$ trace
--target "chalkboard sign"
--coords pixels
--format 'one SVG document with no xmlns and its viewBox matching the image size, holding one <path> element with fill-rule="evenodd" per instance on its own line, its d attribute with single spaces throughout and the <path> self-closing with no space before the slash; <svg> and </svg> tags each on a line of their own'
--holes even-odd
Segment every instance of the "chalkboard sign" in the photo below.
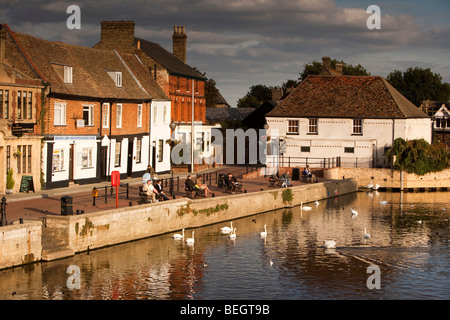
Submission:
<svg viewBox="0 0 450 320">
<path fill-rule="evenodd" d="M 26 190 L 27 194 L 30 190 L 34 192 L 35 192 L 33 180 L 33 177 L 31 176 L 22 176 L 22 178 L 20 188 L 20 192 L 25 192 Z"/>
</svg>

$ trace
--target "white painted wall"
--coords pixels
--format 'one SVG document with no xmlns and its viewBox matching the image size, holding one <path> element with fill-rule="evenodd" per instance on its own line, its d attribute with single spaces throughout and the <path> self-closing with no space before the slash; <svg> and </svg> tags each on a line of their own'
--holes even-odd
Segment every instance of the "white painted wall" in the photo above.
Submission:
<svg viewBox="0 0 450 320">
<path fill-rule="evenodd" d="M 267 117 L 266 119 L 269 126 L 268 132 L 268 136 L 273 136 L 278 133 L 279 137 L 286 141 L 286 151 L 282 156 L 289 157 L 330 158 L 339 156 L 343 158 L 376 158 L 377 165 L 383 165 L 385 161 L 384 156 L 385 148 L 391 147 L 394 139 L 400 137 L 406 140 L 417 139 L 422 138 L 431 143 L 431 120 L 427 118 L 413 119 L 363 119 L 363 127 L 361 136 L 353 134 L 353 119 L 342 119 L 322 118 L 318 119 L 318 134 L 308 134 L 308 119 L 304 118 L 283 118 Z M 299 120 L 299 135 L 287 134 L 287 125 L 289 119 Z M 344 153 L 346 147 L 354 148 L 354 153 Z M 310 147 L 310 152 L 301 152 L 301 146 Z"/>
<path fill-rule="evenodd" d="M 168 100 L 153 100 L 150 107 L 151 112 L 150 117 L 150 145 L 146 145 L 146 151 L 150 147 L 150 164 L 151 164 L 153 155 L 151 146 L 155 146 L 156 155 L 155 166 L 154 168 L 156 173 L 170 171 L 171 162 L 170 161 L 170 146 L 165 142 L 171 138 L 171 131 L 170 127 L 171 119 L 171 102 Z M 158 153 L 159 144 L 159 140 L 163 140 L 163 158 L 161 162 Z M 144 171 L 147 167 L 148 163 L 146 163 Z"/>
</svg>

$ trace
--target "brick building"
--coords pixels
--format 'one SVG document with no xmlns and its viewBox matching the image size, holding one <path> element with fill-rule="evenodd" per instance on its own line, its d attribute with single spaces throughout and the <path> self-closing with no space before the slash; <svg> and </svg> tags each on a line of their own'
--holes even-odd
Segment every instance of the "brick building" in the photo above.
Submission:
<svg viewBox="0 0 450 320">
<path fill-rule="evenodd" d="M 15 65 L 25 59 L 37 75 L 36 79 L 42 83 L 45 99 L 36 111 L 41 121 L 36 130 L 44 137 L 42 149 L 42 170 L 46 188 L 64 187 L 72 182 L 82 184 L 108 179 L 112 171 L 120 171 L 122 179 L 142 175 L 150 161 L 150 107 L 152 103 L 160 103 L 162 108 L 166 108 L 166 118 L 170 117 L 170 101 L 149 75 L 146 69 L 136 56 L 111 50 L 100 50 L 45 40 L 19 33 L 14 33 L 17 47 L 20 53 L 11 58 L 15 60 Z M 159 154 L 168 156 L 169 150 L 162 145 Z"/>
<path fill-rule="evenodd" d="M 185 139 L 190 142 L 192 118 L 194 118 L 195 130 L 194 134 L 198 158 L 212 155 L 210 126 L 205 125 L 206 119 L 205 83 L 207 79 L 197 70 L 187 64 L 187 37 L 184 26 L 175 26 L 173 36 L 173 54 L 157 43 L 135 37 L 134 33 L 135 25 L 134 21 L 101 21 L 101 40 L 93 47 L 97 49 L 115 49 L 119 52 L 134 54 L 142 61 L 153 78 L 171 101 L 171 119 L 177 124 L 176 133 L 177 139 Z"/>
<path fill-rule="evenodd" d="M 37 110 L 41 103 L 41 94 L 45 88 L 37 73 L 17 46 L 17 40 L 7 25 L 0 25 L 0 193 L 4 194 L 7 188 L 6 183 L 7 172 L 12 168 L 14 183 L 13 192 L 17 192 L 21 189 L 23 177 L 32 177 L 30 189 L 38 190 L 42 187 L 40 183 L 41 139 L 37 125 L 39 114 Z"/>
</svg>

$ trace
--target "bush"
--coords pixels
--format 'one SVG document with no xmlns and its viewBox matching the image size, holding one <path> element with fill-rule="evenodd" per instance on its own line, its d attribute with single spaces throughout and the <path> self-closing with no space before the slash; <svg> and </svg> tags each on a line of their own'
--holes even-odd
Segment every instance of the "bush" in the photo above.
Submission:
<svg viewBox="0 0 450 320">
<path fill-rule="evenodd" d="M 436 143 L 430 144 L 423 139 L 418 139 L 406 141 L 402 138 L 398 138 L 394 141 L 394 145 L 386 152 L 386 156 L 391 162 L 395 155 L 395 159 L 394 168 L 400 170 L 419 175 L 424 175 L 431 172 L 438 172 L 443 170 L 450 166 L 450 158 L 449 153 L 446 149 L 444 144 L 438 142 Z"/>
<path fill-rule="evenodd" d="M 13 189 L 15 184 L 15 181 L 13 177 L 13 171 L 14 170 L 10 169 L 7 174 L 6 188 L 9 189 Z"/>
</svg>

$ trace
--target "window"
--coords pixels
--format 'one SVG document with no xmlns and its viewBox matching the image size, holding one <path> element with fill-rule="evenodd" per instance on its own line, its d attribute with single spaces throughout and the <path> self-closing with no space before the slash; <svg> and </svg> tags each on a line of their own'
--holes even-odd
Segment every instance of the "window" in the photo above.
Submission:
<svg viewBox="0 0 450 320">
<path fill-rule="evenodd" d="M 178 76 L 177 78 L 176 87 L 177 91 L 181 90 L 180 89 L 180 80 Z"/>
<path fill-rule="evenodd" d="M 116 114 L 116 126 L 117 128 L 121 128 L 122 126 L 122 104 L 117 104 L 116 111 L 117 111 Z"/>
<path fill-rule="evenodd" d="M 27 92 L 24 91 L 23 94 L 23 100 L 22 107 L 23 109 L 22 114 L 22 118 L 25 119 L 27 118 L 27 108 L 28 104 L 27 99 Z"/>
<path fill-rule="evenodd" d="M 9 90 L 5 90 L 4 97 L 4 119 L 8 119 L 9 117 Z"/>
<path fill-rule="evenodd" d="M 32 119 L 32 92 L 29 92 L 28 95 L 28 106 L 27 115 L 28 119 Z"/>
<path fill-rule="evenodd" d="M 137 139 L 136 142 L 136 163 L 141 163 L 141 157 L 142 143 L 142 139 Z"/>
<path fill-rule="evenodd" d="M 105 128 L 109 128 L 109 107 L 110 107 L 109 103 L 105 103 L 104 105 L 103 103 L 102 116 L 102 127 Z"/>
<path fill-rule="evenodd" d="M 54 150 L 53 153 L 52 166 L 53 172 L 57 171 L 61 171 L 64 170 L 64 150 L 62 149 L 58 149 L 60 150 Z"/>
<path fill-rule="evenodd" d="M 86 127 L 87 126 L 93 126 L 94 124 L 94 106 L 83 106 L 83 119 Z"/>
<path fill-rule="evenodd" d="M 153 118 L 155 125 L 157 122 L 157 113 L 158 115 L 157 111 L 157 107 L 155 106 L 153 110 L 154 113 Z"/>
<path fill-rule="evenodd" d="M 82 151 L 82 155 L 81 164 L 82 168 L 91 168 L 92 166 L 92 148 L 83 148 Z"/>
<path fill-rule="evenodd" d="M 166 123 L 167 121 L 167 108 L 168 107 L 164 106 L 163 113 L 163 122 Z"/>
<path fill-rule="evenodd" d="M 353 119 L 353 134 L 360 135 L 362 135 L 362 119 Z"/>
<path fill-rule="evenodd" d="M 24 145 L 22 147 L 22 173 L 26 173 L 29 172 L 29 168 L 27 172 L 27 147 L 28 146 Z"/>
<path fill-rule="evenodd" d="M 310 146 L 301 146 L 301 152 L 304 152 L 309 153 L 310 151 Z"/>
<path fill-rule="evenodd" d="M 54 125 L 66 125 L 66 104 L 64 103 L 55 103 L 54 110 Z"/>
<path fill-rule="evenodd" d="M 308 134 L 318 134 L 318 119 L 308 119 Z"/>
<path fill-rule="evenodd" d="M 68 66 L 64 66 L 64 82 L 70 84 L 72 83 L 72 78 L 73 68 Z"/>
<path fill-rule="evenodd" d="M 164 141 L 165 140 L 159 140 L 158 143 L 159 141 L 158 150 L 158 162 L 162 162 L 163 161 Z"/>
<path fill-rule="evenodd" d="M 20 149 L 22 149 L 20 145 L 18 146 L 17 147 L 17 153 L 19 154 L 21 154 L 16 156 L 17 164 L 17 173 L 21 173 L 21 156 L 22 150 Z"/>
<path fill-rule="evenodd" d="M 121 163 L 121 141 L 116 141 L 115 146 L 115 167 L 119 167 Z"/>
<path fill-rule="evenodd" d="M 21 97 L 22 92 L 20 91 L 18 91 L 17 94 L 17 117 L 18 119 L 22 119 L 22 95 Z"/>
<path fill-rule="evenodd" d="M 11 146 L 7 146 L 6 159 L 6 171 L 8 172 L 10 170 L 11 166 Z"/>
<path fill-rule="evenodd" d="M 288 120 L 288 123 L 287 134 L 299 134 L 299 121 L 297 120 Z"/>
<path fill-rule="evenodd" d="M 116 72 L 116 77 L 115 82 L 117 87 L 122 87 L 122 72 Z"/>
<path fill-rule="evenodd" d="M 137 107 L 137 127 L 142 127 L 142 104 L 138 104 Z"/>
<path fill-rule="evenodd" d="M 31 173 L 32 171 L 32 161 L 30 160 L 32 160 L 31 156 L 32 158 L 32 147 L 30 144 L 28 147 L 28 172 Z"/>
<path fill-rule="evenodd" d="M 354 153 L 354 147 L 344 147 L 344 153 Z"/>
</svg>

